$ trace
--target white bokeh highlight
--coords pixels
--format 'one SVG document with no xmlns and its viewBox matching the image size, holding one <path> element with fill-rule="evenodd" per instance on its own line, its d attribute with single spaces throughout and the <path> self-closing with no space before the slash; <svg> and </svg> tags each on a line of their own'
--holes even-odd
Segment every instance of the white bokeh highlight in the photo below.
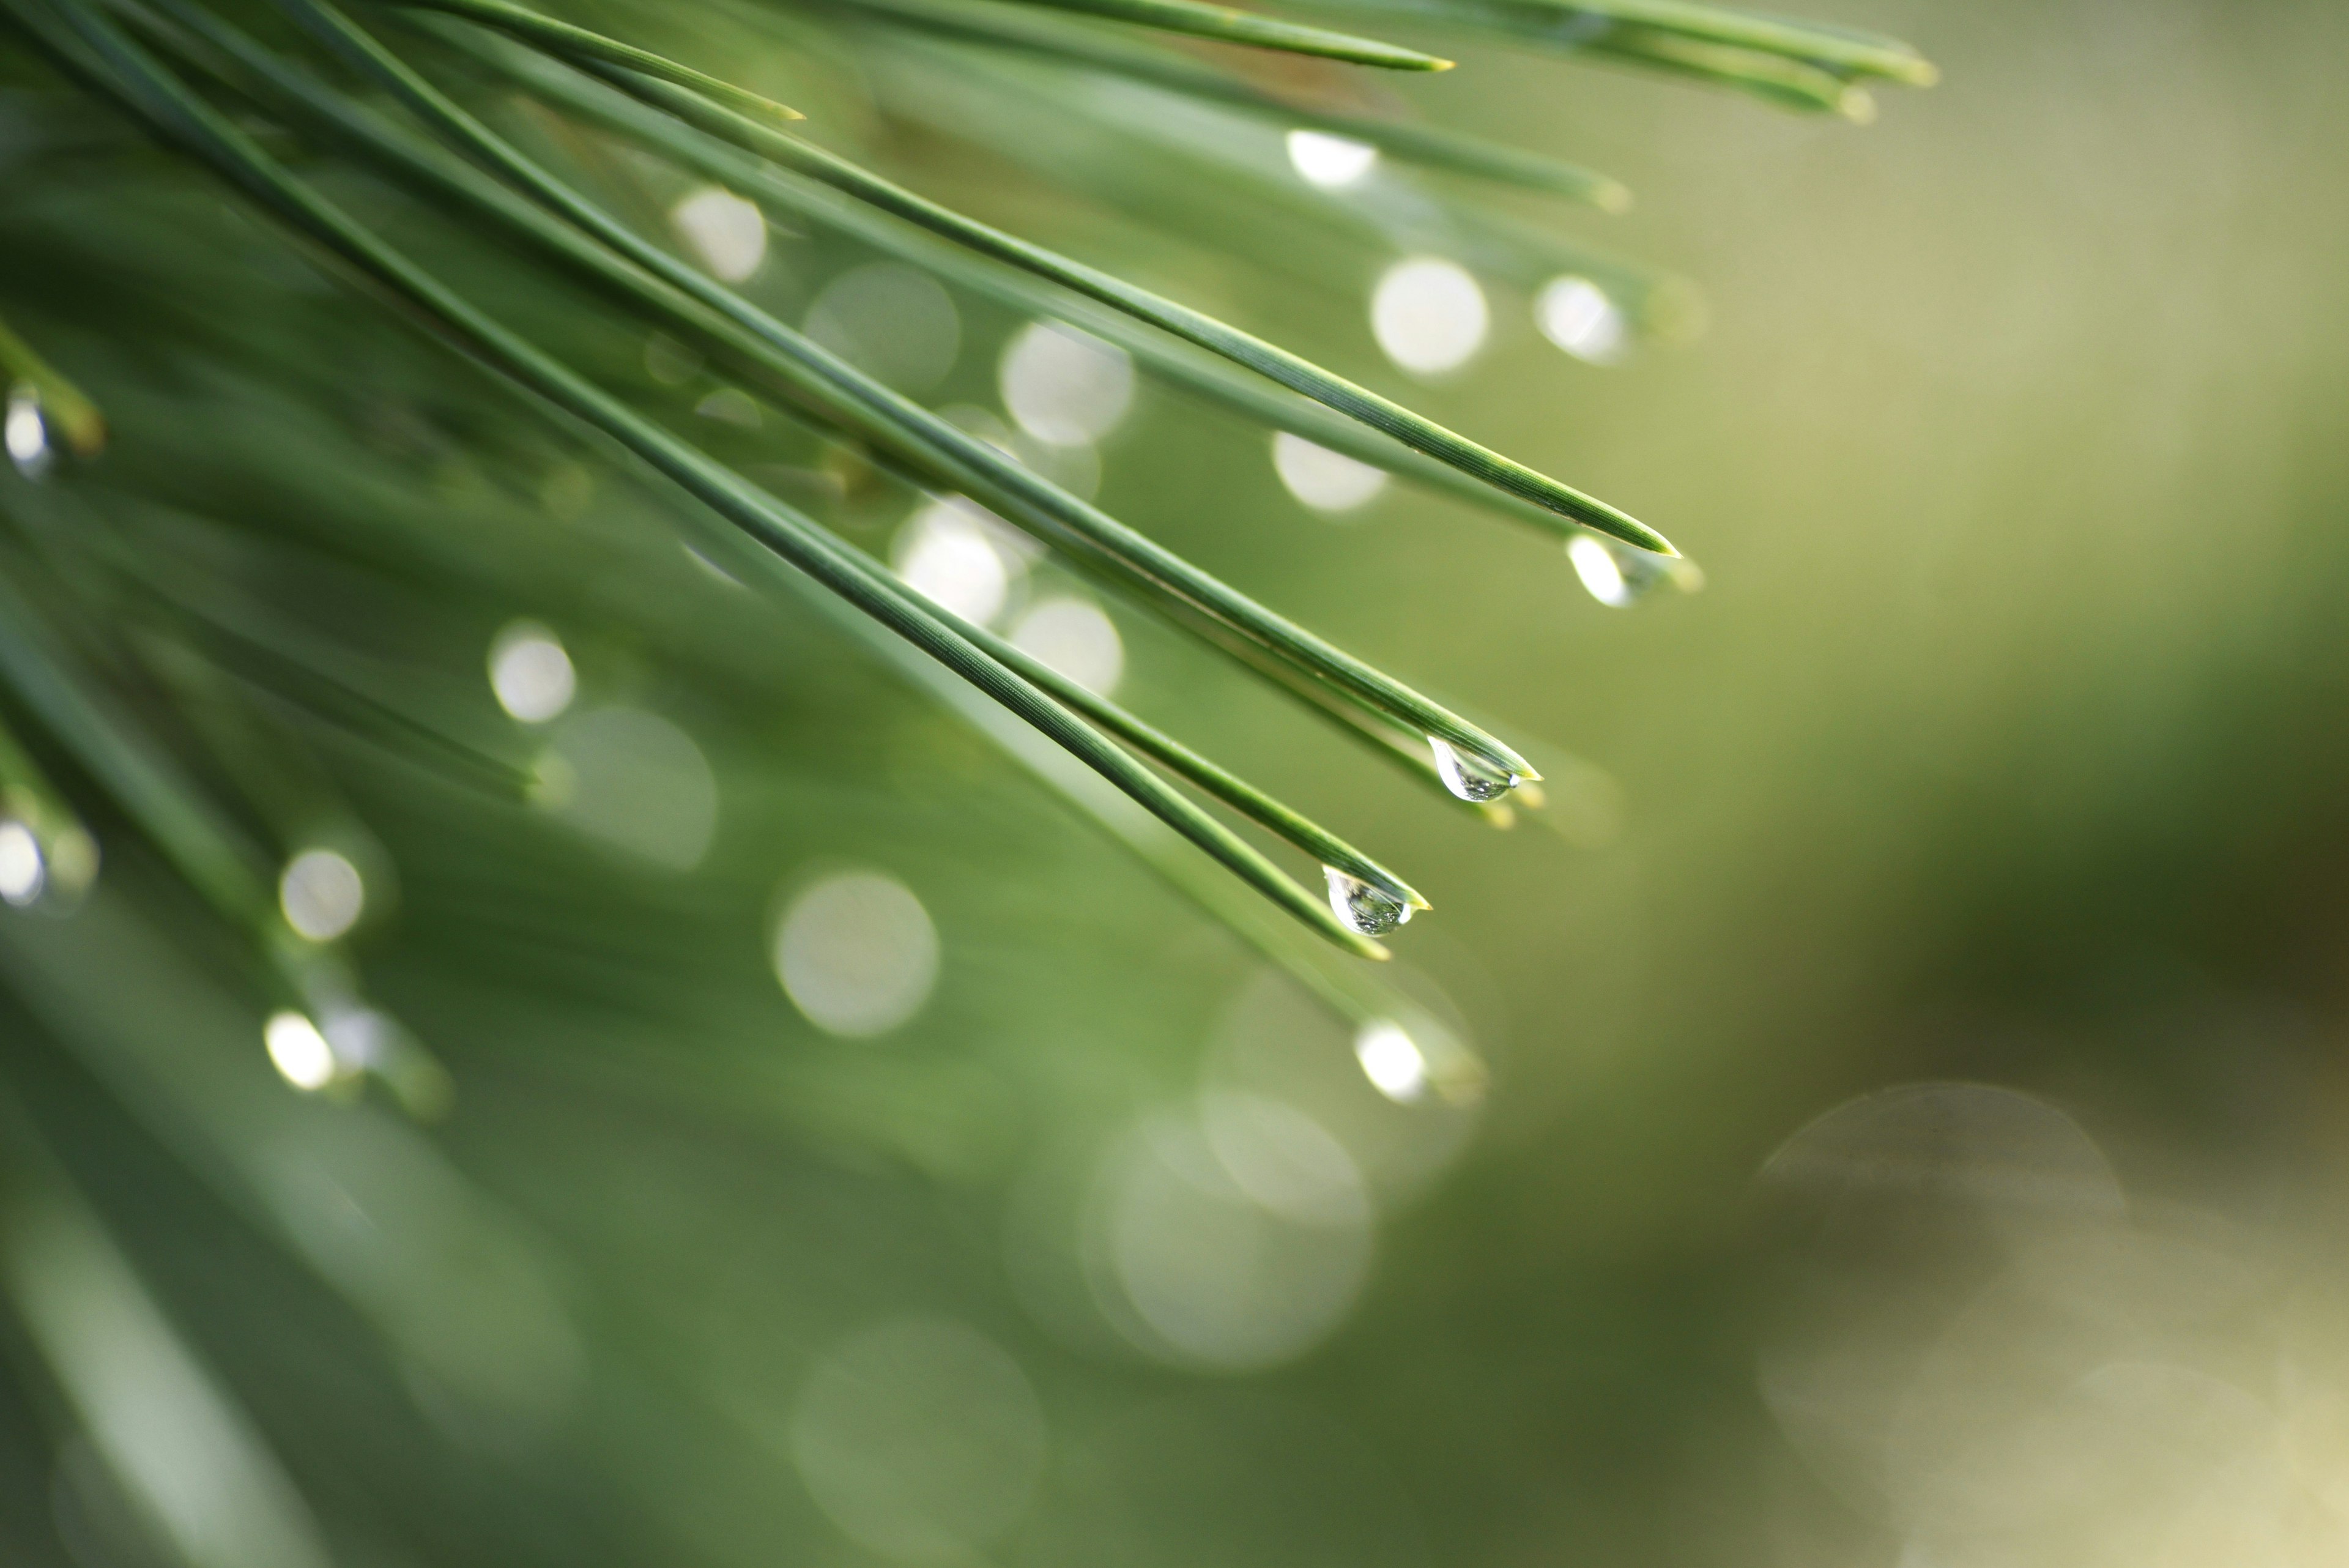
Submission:
<svg viewBox="0 0 2349 1568">
<path fill-rule="evenodd" d="M 951 499 L 924 504 L 903 524 L 892 542 L 891 565 L 897 577 L 937 605 L 975 624 L 988 625 L 1000 613 L 1013 587 L 1025 573 L 1025 563 L 1007 552 L 999 540 L 968 506 Z"/>
<path fill-rule="evenodd" d="M 37 899 L 47 881 L 47 866 L 37 838 L 24 822 L 10 820 L 0 824 L 0 898 L 12 906 L 28 906 Z"/>
<path fill-rule="evenodd" d="M 574 665 L 559 639 L 547 628 L 529 620 L 509 623 L 492 641 L 488 660 L 489 679 L 498 703 L 512 717 L 524 723 L 539 724 L 550 722 L 566 711 L 575 696 L 576 680 Z"/>
<path fill-rule="evenodd" d="M 1455 262 L 1437 257 L 1416 257 L 1399 262 L 1383 273 L 1373 291 L 1371 310 L 1372 331 L 1381 349 L 1397 367 L 1418 375 L 1438 375 L 1460 369 L 1474 357 L 1485 340 L 1491 321 L 1485 294 L 1474 276 Z"/>
<path fill-rule="evenodd" d="M 1389 1100 L 1404 1105 L 1418 1102 L 1426 1093 L 1429 1078 L 1428 1065 L 1423 1052 L 1402 1024 L 1380 1019 L 1361 1025 L 1353 1041 L 1354 1054 L 1368 1082 Z"/>
<path fill-rule="evenodd" d="M 1088 1263 L 1103 1312 L 1137 1349 L 1178 1365 L 1229 1371 L 1258 1370 L 1293 1360 L 1336 1330 L 1359 1297 L 1371 1262 L 1373 1211 L 1363 1176 L 1344 1147 L 1312 1119 L 1288 1105 L 1249 1095 L 1216 1092 L 1204 1096 L 1195 1110 L 1154 1115 L 1112 1150 L 1101 1170 L 1092 1208 L 1097 1218 Z"/>
<path fill-rule="evenodd" d="M 792 1004 L 816 1027 L 839 1037 L 864 1038 L 885 1033 L 909 1021 L 925 1005 L 936 980 L 940 950 L 935 928 L 918 898 L 899 880 L 881 873 L 857 870 L 816 881 L 792 899 L 778 928 L 772 956 L 777 976 Z"/>
<path fill-rule="evenodd" d="M 279 902 L 284 918 L 295 932 L 312 942 L 328 942 L 344 935 L 356 925 L 365 908 L 365 888 L 361 873 L 348 858 L 329 848 L 312 848 L 296 855 L 285 867 L 279 883 Z"/>
<path fill-rule="evenodd" d="M 1101 696 L 1112 695 L 1122 679 L 1124 659 L 1122 640 L 1113 623 L 1101 608 L 1087 600 L 1064 596 L 1040 599 L 1021 615 L 1009 637 L 1014 645 L 1074 682 Z"/>
<path fill-rule="evenodd" d="M 314 1023 L 303 1013 L 288 1010 L 275 1013 L 267 1020 L 264 1033 L 264 1044 L 272 1064 L 287 1083 L 307 1093 L 326 1087 L 338 1075 L 338 1064 L 332 1048 Z"/>
<path fill-rule="evenodd" d="M 1023 328 L 1007 343 L 999 364 L 999 388 L 1005 406 L 1019 427 L 1040 441 L 1056 446 L 1074 446 L 1098 441 L 1124 419 L 1134 394 L 1134 376 L 1130 358 L 1123 350 L 1061 323 L 1036 320 Z"/>
<path fill-rule="evenodd" d="M 1587 278 L 1568 275 L 1551 279 L 1537 296 L 1534 310 L 1537 327 L 1548 340 L 1571 356 L 1594 364 L 1608 365 L 1620 361 L 1629 346 L 1629 326 L 1622 312 L 1600 287 Z"/>
<path fill-rule="evenodd" d="M 1285 146 L 1291 166 L 1308 183 L 1323 190 L 1341 190 L 1361 183 L 1376 167 L 1380 155 L 1377 147 L 1345 136 L 1297 129 L 1287 133 Z"/>
<path fill-rule="evenodd" d="M 1356 511 L 1376 499 L 1387 487 L 1390 476 L 1383 470 L 1319 445 L 1288 431 L 1276 431 L 1272 438 L 1272 457 L 1277 474 L 1289 493 L 1307 507 L 1326 514 L 1341 514 Z"/>
<path fill-rule="evenodd" d="M 1405 1199 L 1424 1189 L 1463 1151 L 1479 1121 L 1484 1070 L 1469 1044 L 1465 1021 L 1443 1022 L 1424 1008 L 1400 1009 L 1372 1020 L 1346 1019 L 1278 972 L 1267 969 L 1238 989 L 1215 1029 L 1206 1079 L 1211 1086 L 1279 1101 L 1304 1113 L 1340 1143 L 1381 1199 Z M 1407 986 L 1435 1002 L 1440 995 L 1422 975 L 1408 974 Z"/>
<path fill-rule="evenodd" d="M 47 472 L 54 457 L 38 396 L 27 386 L 20 386 L 8 393 L 4 423 L 0 423 L 0 435 L 11 462 L 25 476 L 37 478 Z"/>
<path fill-rule="evenodd" d="M 673 226 L 698 260 L 715 276 L 729 283 L 745 282 L 758 271 L 768 251 L 768 231 L 762 213 L 754 203 L 715 185 L 696 189 L 674 205 L 669 215 Z"/>
</svg>

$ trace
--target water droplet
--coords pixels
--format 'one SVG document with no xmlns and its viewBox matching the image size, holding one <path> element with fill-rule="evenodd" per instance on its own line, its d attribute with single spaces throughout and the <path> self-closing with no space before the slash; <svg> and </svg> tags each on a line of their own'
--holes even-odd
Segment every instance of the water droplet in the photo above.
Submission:
<svg viewBox="0 0 2349 1568">
<path fill-rule="evenodd" d="M 670 219 L 679 234 L 708 270 L 724 282 L 740 283 L 756 274 L 767 253 L 768 236 L 764 217 L 758 205 L 716 186 L 706 186 L 688 195 L 671 209 Z"/>
<path fill-rule="evenodd" d="M 5 419 L 5 443 L 9 458 L 23 475 L 35 479 L 44 476 L 54 462 L 55 453 L 48 439 L 47 425 L 37 389 L 28 383 L 18 383 L 8 393 Z"/>
<path fill-rule="evenodd" d="M 1568 354 L 1592 364 L 1608 365 L 1620 361 L 1629 345 L 1629 325 L 1622 311 L 1602 289 L 1587 278 L 1569 275 L 1554 278 L 1543 287 L 1535 303 L 1536 323 L 1545 337 Z"/>
<path fill-rule="evenodd" d="M 1598 601 L 1611 607 L 1628 607 L 1669 576 L 1666 566 L 1659 556 L 1584 532 L 1569 539 L 1565 549 L 1584 588 Z"/>
<path fill-rule="evenodd" d="M 1299 129 L 1287 133 L 1286 146 L 1290 163 L 1308 183 L 1323 190 L 1343 189 L 1357 184 L 1371 173 L 1381 156 L 1375 146 L 1346 137 Z"/>
<path fill-rule="evenodd" d="M 264 1043 L 272 1063 L 290 1085 L 305 1091 L 322 1090 L 340 1074 L 340 1065 L 331 1046 L 314 1023 L 299 1012 L 285 1011 L 273 1015 L 264 1025 Z"/>
<path fill-rule="evenodd" d="M 1333 867 L 1323 867 L 1330 907 L 1338 918 L 1350 929 L 1368 937 L 1388 934 L 1412 919 L 1412 907 L 1404 900 Z"/>
<path fill-rule="evenodd" d="M 1397 263 L 1381 277 L 1374 291 L 1371 314 L 1374 337 L 1392 361 L 1406 371 L 1423 375 L 1443 374 L 1464 366 L 1484 344 L 1489 326 L 1489 312 L 1484 293 L 1474 276 L 1456 262 L 1436 257 L 1418 257 Z"/>
<path fill-rule="evenodd" d="M 47 867 L 39 843 L 31 829 L 23 822 L 11 820 L 0 824 L 0 897 L 12 906 L 27 907 L 38 898 L 47 879 Z"/>
<path fill-rule="evenodd" d="M 1517 774 L 1485 759 L 1460 752 L 1440 738 L 1430 736 L 1429 742 L 1438 774 L 1447 789 L 1459 799 L 1475 804 L 1495 801 L 1516 787 L 1520 779 Z"/>
</svg>

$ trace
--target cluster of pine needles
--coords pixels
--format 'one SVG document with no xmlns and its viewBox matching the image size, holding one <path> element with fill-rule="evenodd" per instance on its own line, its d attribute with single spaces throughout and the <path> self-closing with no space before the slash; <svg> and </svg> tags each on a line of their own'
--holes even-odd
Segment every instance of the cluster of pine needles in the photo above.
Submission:
<svg viewBox="0 0 2349 1568">
<path fill-rule="evenodd" d="M 1671 297 L 1641 270 L 1583 256 L 1454 191 L 1488 182 L 1612 212 L 1628 193 L 1604 174 L 1415 120 L 1341 67 L 1424 74 L 1452 61 L 1354 28 L 1539 46 L 1722 85 L 1791 109 L 1867 118 L 1870 82 L 1928 83 L 1931 67 L 1909 47 L 1868 34 L 1671 0 L 1310 0 L 1311 22 L 1184 0 L 750 0 L 683 9 L 607 3 L 605 31 L 501 0 L 0 0 L 0 57 L 18 114 L 49 120 L 63 149 L 100 122 L 129 125 L 198 169 L 369 303 L 402 313 L 572 432 L 685 493 L 678 527 L 754 576 L 761 589 L 833 621 L 1016 749 L 1024 725 L 1243 884 L 1342 950 L 1365 958 L 1428 900 L 1380 860 L 1004 637 L 926 597 L 806 505 L 787 500 L 478 303 L 327 192 L 316 168 L 358 170 L 495 247 L 512 295 L 536 271 L 557 275 L 768 400 L 838 460 L 921 492 L 968 498 L 1108 591 L 1171 622 L 1459 804 L 1494 815 L 1539 801 L 1538 770 L 1506 740 L 1198 567 L 988 440 L 900 392 L 688 258 L 595 170 L 646 157 L 739 193 L 779 223 L 832 231 L 1036 319 L 1074 324 L 1181 392 L 1569 541 L 1598 540 L 1633 580 L 1665 576 L 1679 553 L 1655 528 L 1264 338 L 906 188 L 850 155 L 871 126 L 843 130 L 647 44 L 711 60 L 719 34 L 820 74 L 909 61 L 1006 103 L 1036 96 L 1081 138 L 1150 95 L 1175 95 L 1224 116 L 1341 138 L 1448 181 L 1439 207 L 1490 265 L 1537 273 L 1567 254 L 1634 327 L 1659 327 Z M 363 988 L 347 957 L 286 926 L 273 857 L 243 828 L 272 807 L 217 761 L 285 722 L 250 692 L 417 748 L 466 751 L 423 720 L 269 649 L 148 583 L 129 623 L 90 605 L 85 577 L 133 569 L 97 546 L 104 506 L 62 516 L 104 472 L 107 419 L 27 330 L 0 326 L 16 529 L 0 561 L 0 775 L 12 844 L 47 898 L 71 901 L 98 871 L 91 810 L 139 835 L 247 948 L 272 1003 L 315 1020 L 364 1012 Z M 440 1069 L 398 1031 L 378 1032 L 360 1066 L 420 1111 L 446 1096 Z M 1312 858 L 1330 893 L 1307 888 L 1178 784 Z M 492 125 L 522 104 L 545 142 L 580 149 L 568 171 Z M 973 140 L 1017 139 L 1019 115 L 961 119 Z"/>
</svg>

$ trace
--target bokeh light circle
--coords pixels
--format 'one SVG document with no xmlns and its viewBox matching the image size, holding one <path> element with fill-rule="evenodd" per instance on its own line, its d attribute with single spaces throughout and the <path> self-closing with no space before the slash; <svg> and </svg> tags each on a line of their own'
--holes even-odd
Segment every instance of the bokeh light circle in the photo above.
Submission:
<svg viewBox="0 0 2349 1568">
<path fill-rule="evenodd" d="M 803 1016 L 826 1033 L 853 1039 L 882 1034 L 909 1021 L 926 1003 L 936 977 L 940 951 L 935 928 L 918 898 L 900 881 L 881 873 L 858 871 L 828 877 L 800 892 L 789 904 L 777 932 L 773 951 L 774 967 L 784 991 Z"/>
</svg>

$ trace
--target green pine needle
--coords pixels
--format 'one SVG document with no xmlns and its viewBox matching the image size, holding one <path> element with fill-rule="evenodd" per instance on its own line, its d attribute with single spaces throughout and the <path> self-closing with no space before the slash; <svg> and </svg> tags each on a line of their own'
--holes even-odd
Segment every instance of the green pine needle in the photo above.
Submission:
<svg viewBox="0 0 2349 1568">
<path fill-rule="evenodd" d="M 1195 0 L 1020 0 L 1024 3 L 1083 13 L 1159 30 L 1226 43 L 1311 56 L 1396 70 L 1433 72 L 1452 69 L 1454 62 L 1413 49 L 1308 26 L 1280 21 L 1256 12 L 1203 4 Z"/>
<path fill-rule="evenodd" d="M 739 110 L 786 122 L 805 118 L 799 110 L 650 52 L 502 0 L 385 0 L 385 3 L 440 11 L 499 29 L 524 42 L 570 59 L 591 60 L 632 70 L 697 91 Z"/>
<path fill-rule="evenodd" d="M 980 252 L 1037 274 L 1226 358 L 1498 488 L 1645 550 L 1670 556 L 1680 554 L 1661 535 L 1618 509 L 1477 444 L 1381 396 L 1239 328 L 946 208 L 799 138 L 780 133 L 676 89 L 599 69 L 606 80 L 707 131 Z"/>
</svg>

